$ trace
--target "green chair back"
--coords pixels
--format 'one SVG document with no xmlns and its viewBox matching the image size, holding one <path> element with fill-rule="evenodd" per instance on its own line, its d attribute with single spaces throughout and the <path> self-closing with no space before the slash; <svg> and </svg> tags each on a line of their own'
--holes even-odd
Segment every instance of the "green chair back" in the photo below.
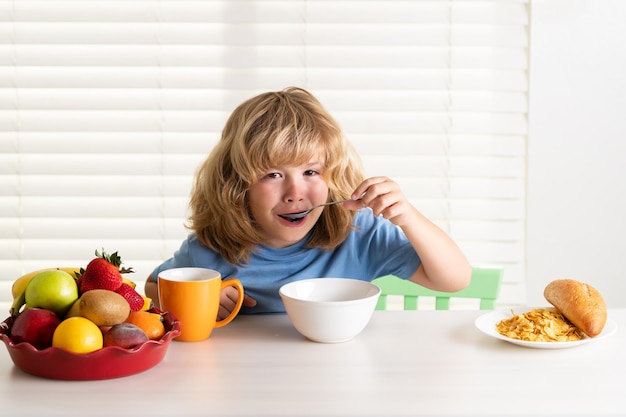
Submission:
<svg viewBox="0 0 626 417">
<path fill-rule="evenodd" d="M 403 310 L 417 310 L 419 297 L 435 297 L 435 310 L 450 310 L 450 298 L 480 299 L 480 310 L 493 310 L 501 287 L 503 268 L 495 267 L 473 267 L 470 284 L 465 288 L 457 292 L 444 292 L 434 291 L 409 281 L 391 275 L 377 278 L 371 282 L 381 287 L 381 293 L 375 310 L 385 310 L 387 306 L 387 295 L 393 295 L 404 296 Z"/>
</svg>

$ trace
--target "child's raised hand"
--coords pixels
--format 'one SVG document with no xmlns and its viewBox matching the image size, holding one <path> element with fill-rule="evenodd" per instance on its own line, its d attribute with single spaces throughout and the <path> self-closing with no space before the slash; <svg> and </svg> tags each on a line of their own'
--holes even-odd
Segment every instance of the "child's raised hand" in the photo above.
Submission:
<svg viewBox="0 0 626 417">
<path fill-rule="evenodd" d="M 344 207 L 348 209 L 355 210 L 366 207 L 371 208 L 376 216 L 381 215 L 396 225 L 401 227 L 410 223 L 412 218 L 415 214 L 416 210 L 407 200 L 399 185 L 394 181 L 386 177 L 371 177 L 362 182 L 355 190 L 352 197 L 361 196 L 360 199 L 344 203 Z"/>
</svg>

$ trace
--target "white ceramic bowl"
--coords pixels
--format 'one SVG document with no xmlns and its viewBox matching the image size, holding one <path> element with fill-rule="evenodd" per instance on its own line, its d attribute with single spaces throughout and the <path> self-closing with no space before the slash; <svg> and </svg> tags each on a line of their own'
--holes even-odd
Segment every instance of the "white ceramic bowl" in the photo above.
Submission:
<svg viewBox="0 0 626 417">
<path fill-rule="evenodd" d="M 305 337 L 315 342 L 334 343 L 347 341 L 355 337 L 367 326 L 374 310 L 381 291 L 379 287 L 370 282 L 345 278 L 316 278 L 297 281 L 286 284 L 280 288 L 279 293 L 289 318 L 296 329 Z"/>
</svg>

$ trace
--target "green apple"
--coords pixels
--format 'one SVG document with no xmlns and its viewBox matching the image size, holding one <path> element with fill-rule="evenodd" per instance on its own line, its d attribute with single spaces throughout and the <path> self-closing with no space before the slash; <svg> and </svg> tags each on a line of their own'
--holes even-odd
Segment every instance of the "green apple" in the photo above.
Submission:
<svg viewBox="0 0 626 417">
<path fill-rule="evenodd" d="M 26 287 L 25 296 L 26 306 L 30 308 L 41 308 L 53 311 L 60 317 L 64 316 L 71 306 L 78 298 L 78 289 L 76 281 L 71 275 L 64 271 L 60 270 L 48 270 L 39 273 L 33 277 Z"/>
</svg>

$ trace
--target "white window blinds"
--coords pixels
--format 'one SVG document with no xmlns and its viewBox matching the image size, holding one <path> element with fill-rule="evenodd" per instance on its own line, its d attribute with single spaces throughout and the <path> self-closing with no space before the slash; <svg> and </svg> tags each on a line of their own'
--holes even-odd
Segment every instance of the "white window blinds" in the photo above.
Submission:
<svg viewBox="0 0 626 417">
<path fill-rule="evenodd" d="M 0 0 L 0 300 L 9 301 L 11 281 L 23 273 L 42 267 L 84 265 L 97 249 L 119 252 L 127 266 L 133 266 L 141 283 L 155 266 L 174 252 L 188 232 L 183 227 L 193 172 L 218 139 L 226 118 L 236 105 L 259 92 L 295 85 L 310 89 L 334 115 L 363 156 L 369 175 L 386 175 L 397 180 L 416 207 L 451 234 L 474 264 L 496 264 L 506 266 L 502 302 L 523 301 L 525 164 L 528 59 L 528 0 L 445 1 L 264 1 L 98 0 L 60 1 Z"/>
</svg>

